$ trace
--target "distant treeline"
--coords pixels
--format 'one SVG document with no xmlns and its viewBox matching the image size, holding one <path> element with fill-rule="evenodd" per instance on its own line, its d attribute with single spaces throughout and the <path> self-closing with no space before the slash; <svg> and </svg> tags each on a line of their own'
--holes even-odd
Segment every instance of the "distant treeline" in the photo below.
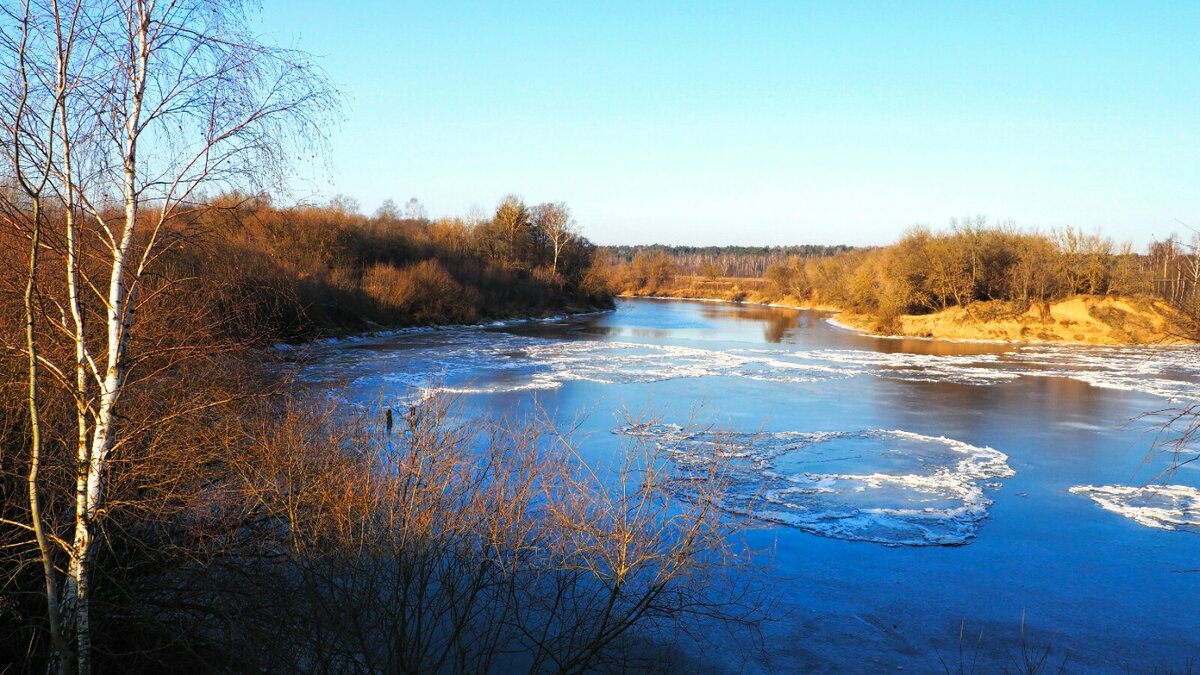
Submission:
<svg viewBox="0 0 1200 675">
<path fill-rule="evenodd" d="M 885 318 L 902 314 L 920 314 L 987 300 L 1009 301 L 1029 305 L 1053 301 L 1079 294 L 1161 297 L 1184 310 L 1196 306 L 1200 287 L 1200 264 L 1196 251 L 1173 238 L 1152 244 L 1146 254 L 1138 254 L 1129 244 L 1119 247 L 1108 237 L 1071 228 L 1057 229 L 1048 234 L 1021 230 L 1010 224 L 989 226 L 983 218 L 953 222 L 948 230 L 939 232 L 923 227 L 909 229 L 896 244 L 877 249 L 854 251 L 824 259 L 791 258 L 766 270 L 767 281 L 780 293 L 799 298 L 813 298 Z"/>
<path fill-rule="evenodd" d="M 1079 294 L 1157 297 L 1192 316 L 1200 316 L 1200 235 L 1186 241 L 1175 236 L 1151 243 L 1145 251 L 1136 251 L 1131 244 L 1117 245 L 1111 238 L 1070 227 L 1044 232 L 1024 230 L 1011 223 L 990 224 L 982 217 L 955 220 L 942 232 L 923 226 L 911 228 L 893 245 L 875 248 L 806 246 L 763 249 L 707 249 L 656 247 L 608 247 L 615 257 L 609 276 L 618 292 L 652 294 L 669 290 L 676 275 L 707 276 L 749 276 L 759 261 L 768 261 L 761 274 L 770 299 L 830 305 L 877 316 L 883 324 L 902 314 L 924 314 L 981 301 L 1011 302 L 1024 307 L 1041 305 Z M 732 272 L 710 263 L 723 255 L 747 265 Z"/>
<path fill-rule="evenodd" d="M 610 302 L 601 275 L 589 277 L 596 248 L 578 232 L 565 203 L 528 206 L 515 196 L 505 197 L 490 218 L 428 218 L 399 213 L 388 204 L 371 217 L 360 214 L 350 201 L 336 199 L 328 205 L 276 207 L 268 197 L 232 193 L 210 199 L 178 227 L 177 242 L 164 256 L 164 276 L 174 279 L 196 279 L 220 309 L 220 318 L 233 334 L 295 340 L 386 326 L 472 322 L 485 319 L 604 307 Z"/>
<path fill-rule="evenodd" d="M 689 275 L 735 277 L 762 277 L 770 265 L 781 262 L 793 257 L 826 257 L 852 250 L 849 246 L 800 245 L 792 246 L 671 246 L 655 244 L 651 245 L 628 245 L 603 247 L 616 263 L 631 263 L 639 253 L 651 255 L 662 253 L 668 257 L 680 273 Z"/>
</svg>

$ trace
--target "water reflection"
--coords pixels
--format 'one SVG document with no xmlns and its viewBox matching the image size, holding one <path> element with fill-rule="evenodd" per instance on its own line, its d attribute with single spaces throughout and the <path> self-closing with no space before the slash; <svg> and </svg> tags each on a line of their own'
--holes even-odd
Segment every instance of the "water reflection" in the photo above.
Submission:
<svg viewBox="0 0 1200 675">
<path fill-rule="evenodd" d="M 706 318 L 718 321 L 730 321 L 763 323 L 763 338 L 770 343 L 780 343 L 792 335 L 799 324 L 801 311 L 787 308 L 779 308 L 762 305 L 730 304 L 712 305 L 702 306 L 701 314 Z"/>
<path fill-rule="evenodd" d="M 941 340 L 934 340 L 910 338 L 877 338 L 866 336 L 860 336 L 861 339 L 872 341 L 874 351 L 891 354 L 904 353 L 937 356 L 957 356 L 1006 353 L 1015 350 L 1015 345 L 1003 343 L 954 342 Z"/>
<path fill-rule="evenodd" d="M 883 411 L 897 428 L 919 430 L 925 433 L 938 433 L 965 439 L 991 439 L 1000 436 L 1018 436 L 1038 445 L 1043 453 L 1071 461 L 1086 462 L 1096 457 L 1099 433 L 1117 432 L 1127 420 L 1128 406 L 1111 392 L 1095 388 L 1083 382 L 1059 377 L 1023 377 L 1012 381 L 991 386 L 981 386 L 943 382 L 892 382 L 865 390 L 877 409 Z"/>
</svg>

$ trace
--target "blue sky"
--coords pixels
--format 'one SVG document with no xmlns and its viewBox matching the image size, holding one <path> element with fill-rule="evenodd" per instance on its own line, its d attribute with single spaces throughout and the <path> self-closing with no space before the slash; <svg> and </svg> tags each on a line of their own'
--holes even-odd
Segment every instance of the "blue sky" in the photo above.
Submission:
<svg viewBox="0 0 1200 675">
<path fill-rule="evenodd" d="M 913 223 L 942 226 L 953 216 L 980 214 L 1028 227 L 1078 226 L 1144 245 L 1152 238 L 1200 226 L 1200 2 L 919 2 L 603 2 L 330 2 L 265 0 L 258 27 L 269 40 L 311 51 L 346 97 L 345 122 L 331 134 L 333 168 L 297 190 L 354 195 L 370 213 L 385 199 L 420 198 L 431 215 L 465 213 L 473 204 L 489 211 L 504 194 L 515 191 L 529 202 L 565 199 L 588 236 L 599 243 L 756 244 L 887 244 Z"/>
</svg>

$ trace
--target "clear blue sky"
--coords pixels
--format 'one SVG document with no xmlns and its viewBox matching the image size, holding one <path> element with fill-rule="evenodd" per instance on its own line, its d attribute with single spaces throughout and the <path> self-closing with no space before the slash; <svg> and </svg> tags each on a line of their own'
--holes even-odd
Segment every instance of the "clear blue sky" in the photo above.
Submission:
<svg viewBox="0 0 1200 675">
<path fill-rule="evenodd" d="M 332 135 L 333 167 L 314 189 L 355 196 L 370 213 L 386 198 L 420 198 L 431 215 L 462 214 L 475 204 L 489 211 L 506 192 L 522 194 L 528 202 L 566 200 L 588 236 L 599 243 L 757 244 L 890 242 L 912 223 L 942 226 L 953 216 L 981 214 L 1031 227 L 1078 226 L 1139 244 L 1200 223 L 1200 2 L 669 2 L 436 2 L 265 0 L 258 26 L 266 38 L 312 52 L 346 96 L 346 120 Z"/>
</svg>

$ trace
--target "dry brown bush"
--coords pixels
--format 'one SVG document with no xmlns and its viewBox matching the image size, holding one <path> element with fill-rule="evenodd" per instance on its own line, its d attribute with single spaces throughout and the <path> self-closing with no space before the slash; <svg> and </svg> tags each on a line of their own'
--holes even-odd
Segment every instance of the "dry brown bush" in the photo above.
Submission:
<svg viewBox="0 0 1200 675">
<path fill-rule="evenodd" d="M 155 606 L 196 629 L 194 640 L 213 665 L 214 654 L 236 655 L 240 668 L 273 672 L 586 672 L 598 669 L 655 667 L 652 642 L 676 642 L 681 632 L 723 623 L 753 628 L 758 616 L 755 596 L 747 592 L 758 580 L 736 546 L 738 525 L 713 507 L 723 486 L 719 462 L 702 476 L 689 475 L 689 500 L 677 500 L 669 487 L 680 471 L 644 447 L 628 447 L 610 467 L 591 466 L 544 418 L 490 420 L 464 419 L 444 397 L 403 409 L 394 433 L 373 423 L 381 410 L 361 414 L 292 402 L 274 407 L 274 416 L 256 414 L 224 430 L 227 472 L 190 511 L 208 536 L 204 554 L 175 574 L 176 586 L 161 585 Z M 209 599 L 205 607 L 195 603 L 197 594 Z"/>
<path fill-rule="evenodd" d="M 473 294 L 455 279 L 435 260 L 430 259 L 402 269 L 381 263 L 373 265 L 364 272 L 361 285 L 368 295 L 389 311 L 407 314 L 419 322 L 446 322 L 467 323 L 477 319 Z"/>
<path fill-rule="evenodd" d="M 565 280 L 562 275 L 553 269 L 539 265 L 532 270 L 532 278 L 534 281 L 544 285 L 549 288 L 562 289 L 565 284 Z"/>
</svg>

